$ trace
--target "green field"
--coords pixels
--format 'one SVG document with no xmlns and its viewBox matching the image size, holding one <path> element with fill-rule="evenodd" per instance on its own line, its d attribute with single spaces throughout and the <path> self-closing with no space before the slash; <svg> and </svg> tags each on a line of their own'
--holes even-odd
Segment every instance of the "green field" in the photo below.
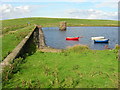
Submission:
<svg viewBox="0 0 120 90">
<path fill-rule="evenodd" d="M 16 47 L 24 37 L 28 35 L 28 33 L 32 31 L 33 29 L 34 31 L 34 26 L 27 26 L 27 27 L 20 29 L 17 30 L 13 32 L 12 30 L 11 32 L 9 31 L 10 32 L 6 34 L 2 37 L 1 36 L 0 38 L 2 38 L 2 61 L 15 47 Z"/>
<path fill-rule="evenodd" d="M 8 80 L 6 84 L 5 82 L 4 88 L 14 88 L 18 87 L 31 88 L 117 88 L 118 86 L 118 65 L 117 54 L 116 50 L 101 50 L 103 51 L 95 50 L 91 50 L 78 46 L 71 49 L 69 49 L 60 53 L 46 53 L 38 51 L 34 54 L 30 56 L 28 56 L 24 61 L 26 62 L 21 65 L 20 66 L 19 71 L 15 74 L 13 75 L 12 79 Z"/>
<path fill-rule="evenodd" d="M 108 20 L 97 20 L 83 19 L 73 19 L 59 18 L 39 18 L 35 17 L 37 18 L 25 18 L 15 19 L 3 20 L 2 23 L 3 28 L 8 27 L 17 26 L 21 27 L 19 26 L 23 26 L 27 25 L 28 21 L 29 23 L 35 25 L 33 24 L 42 25 L 44 27 L 59 26 L 59 22 L 62 21 L 66 21 L 68 26 L 118 26 L 118 21 Z"/>
<path fill-rule="evenodd" d="M 24 59 L 22 63 L 20 62 L 20 65 L 16 65 L 16 69 L 9 77 L 6 81 L 3 81 L 3 87 L 6 88 L 14 88 L 18 87 L 31 88 L 39 88 L 37 87 L 46 88 L 64 88 L 62 87 L 70 88 L 74 87 L 75 88 L 117 88 L 118 84 L 118 54 L 117 49 L 109 50 L 91 50 L 85 47 L 77 46 L 79 47 L 73 47 L 72 49 L 66 50 L 62 52 L 54 53 L 37 51 L 33 55 L 29 56 L 25 59 Z M 106 20 L 98 20 L 78 19 L 48 18 L 22 18 L 18 19 L 2 20 L 2 29 L 3 35 L 0 36 L 0 40 L 2 37 L 2 60 L 14 49 L 25 36 L 35 28 L 34 25 L 42 25 L 42 27 L 58 27 L 60 21 L 66 21 L 68 26 L 118 26 L 118 21 Z M 30 21 L 30 25 L 26 24 Z"/>
</svg>

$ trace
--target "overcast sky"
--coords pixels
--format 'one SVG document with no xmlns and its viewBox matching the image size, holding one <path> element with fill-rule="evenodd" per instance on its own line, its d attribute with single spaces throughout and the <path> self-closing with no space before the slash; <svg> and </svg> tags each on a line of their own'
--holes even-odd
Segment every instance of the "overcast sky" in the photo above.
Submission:
<svg viewBox="0 0 120 90">
<path fill-rule="evenodd" d="M 9 19 L 16 18 L 33 17 L 41 17 L 64 18 L 70 18 L 87 19 L 103 19 L 114 20 L 118 20 L 118 1 L 120 0 L 1 0 L 0 10 L 2 17 L 1 19 Z"/>
</svg>

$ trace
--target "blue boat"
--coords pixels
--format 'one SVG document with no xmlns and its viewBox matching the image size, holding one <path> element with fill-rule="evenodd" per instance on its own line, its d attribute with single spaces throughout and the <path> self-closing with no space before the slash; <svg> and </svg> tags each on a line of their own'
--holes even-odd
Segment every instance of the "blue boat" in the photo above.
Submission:
<svg viewBox="0 0 120 90">
<path fill-rule="evenodd" d="M 94 43 L 108 43 L 109 41 L 109 39 L 101 39 L 97 40 L 94 40 Z"/>
</svg>

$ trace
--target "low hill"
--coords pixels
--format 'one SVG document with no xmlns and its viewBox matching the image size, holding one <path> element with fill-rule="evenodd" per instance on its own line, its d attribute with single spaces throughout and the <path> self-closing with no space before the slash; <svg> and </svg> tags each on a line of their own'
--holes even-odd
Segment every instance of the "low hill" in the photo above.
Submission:
<svg viewBox="0 0 120 90">
<path fill-rule="evenodd" d="M 32 18 L 22 18 L 16 19 L 2 20 L 2 26 L 5 27 L 19 25 L 24 25 L 28 23 L 33 24 L 39 24 L 44 26 L 42 27 L 49 26 L 54 26 L 58 25 L 60 21 L 66 21 L 68 24 L 68 26 L 118 26 L 118 21 L 110 20 L 99 20 L 85 19 L 75 19 L 61 18 L 43 18 L 36 17 Z"/>
</svg>

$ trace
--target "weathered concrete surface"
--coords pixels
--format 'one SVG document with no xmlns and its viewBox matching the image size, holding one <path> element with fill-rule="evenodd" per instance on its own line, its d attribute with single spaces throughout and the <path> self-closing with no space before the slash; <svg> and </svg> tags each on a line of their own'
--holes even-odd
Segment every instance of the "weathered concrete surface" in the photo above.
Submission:
<svg viewBox="0 0 120 90">
<path fill-rule="evenodd" d="M 67 26 L 67 22 L 65 21 L 61 22 L 60 21 L 59 30 L 64 31 L 65 31 Z"/>
</svg>

